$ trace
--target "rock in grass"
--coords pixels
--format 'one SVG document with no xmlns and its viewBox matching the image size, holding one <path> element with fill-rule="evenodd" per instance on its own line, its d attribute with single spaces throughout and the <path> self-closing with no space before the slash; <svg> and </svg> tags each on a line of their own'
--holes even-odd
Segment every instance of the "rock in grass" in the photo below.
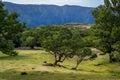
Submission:
<svg viewBox="0 0 120 80">
<path fill-rule="evenodd" d="M 75 68 L 71 68 L 71 70 L 78 70 Z"/>
<path fill-rule="evenodd" d="M 21 72 L 21 75 L 27 75 L 27 72 Z"/>
<path fill-rule="evenodd" d="M 32 70 L 36 69 L 34 68 L 33 66 Z"/>
<path fill-rule="evenodd" d="M 93 65 L 95 66 L 99 66 L 104 64 L 100 63 L 98 64 Z"/>
<path fill-rule="evenodd" d="M 51 63 L 47 63 L 47 61 L 44 61 L 42 65 L 45 66 L 53 66 L 53 64 Z"/>
</svg>

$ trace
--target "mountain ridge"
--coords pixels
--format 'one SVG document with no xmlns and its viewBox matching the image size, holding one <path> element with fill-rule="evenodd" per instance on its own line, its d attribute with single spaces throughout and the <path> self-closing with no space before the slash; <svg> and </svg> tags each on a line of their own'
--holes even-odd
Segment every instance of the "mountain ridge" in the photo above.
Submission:
<svg viewBox="0 0 120 80">
<path fill-rule="evenodd" d="M 5 6 L 5 8 L 9 10 L 11 12 L 18 12 L 20 15 L 19 20 L 21 21 L 25 21 L 29 27 L 32 27 L 44 25 L 60 24 L 73 23 L 83 23 L 92 24 L 94 23 L 94 19 L 92 15 L 92 11 L 94 8 L 85 7 L 74 5 L 63 5 L 65 6 L 52 5 L 40 4 L 42 5 L 34 4 L 36 5 L 32 4 L 19 4 L 7 2 L 4 2 Z"/>
<path fill-rule="evenodd" d="M 77 5 L 73 5 L 69 4 L 71 5 L 67 4 L 63 5 L 49 4 L 22 4 L 11 2 L 7 2 L 9 1 L 5 2 L 7 1 L 3 2 L 6 4 L 6 3 L 10 4 L 8 3 L 16 5 L 20 5 L 31 6 L 29 5 L 38 6 L 42 5 L 55 6 L 60 6 L 58 7 L 67 6 L 75 6 L 87 8 L 96 8 L 94 7 L 90 7 Z"/>
</svg>

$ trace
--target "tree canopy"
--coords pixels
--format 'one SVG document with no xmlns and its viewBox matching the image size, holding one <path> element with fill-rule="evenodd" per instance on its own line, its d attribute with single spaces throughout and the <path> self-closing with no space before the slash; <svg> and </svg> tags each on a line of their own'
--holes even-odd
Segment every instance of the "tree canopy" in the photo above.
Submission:
<svg viewBox="0 0 120 80">
<path fill-rule="evenodd" d="M 78 63 L 76 69 L 80 63 L 86 56 L 90 56 L 92 55 L 92 51 L 91 50 L 88 46 L 84 38 L 88 35 L 86 32 L 86 30 L 74 29 L 70 29 L 65 27 L 59 26 L 61 27 L 50 27 L 49 30 L 46 30 L 50 33 L 42 40 L 42 48 L 43 46 L 46 50 L 47 51 L 51 53 L 53 55 L 54 55 L 55 60 L 53 64 L 55 66 L 57 66 L 59 62 L 63 62 L 66 58 L 74 58 L 72 57 L 77 56 L 77 61 L 79 64 Z M 79 58 L 79 62 L 78 60 Z"/>
<path fill-rule="evenodd" d="M 53 54 L 55 58 L 54 66 L 56 66 L 58 62 L 63 62 L 72 52 L 72 48 L 71 50 L 69 42 L 72 36 L 72 35 L 71 31 L 67 28 L 63 27 L 52 27 L 50 31 L 48 36 L 46 36 L 42 43 L 42 44 L 45 49 Z"/>
<path fill-rule="evenodd" d="M 120 1 L 118 0 L 104 0 L 104 2 L 105 4 L 100 6 L 96 9 L 93 11 L 93 15 L 95 19 L 95 23 L 92 28 L 92 32 L 93 31 L 95 36 L 96 36 L 98 40 L 98 44 L 100 44 L 96 46 L 98 46 L 98 50 L 99 49 L 105 53 L 109 53 L 110 58 L 110 62 L 111 62 L 115 61 L 114 54 L 114 53 L 116 50 L 119 54 L 120 52 L 119 53 L 120 49 L 119 51 L 120 47 L 119 49 L 120 43 L 120 9 L 119 11 L 120 7 Z"/>
<path fill-rule="evenodd" d="M 15 12 L 9 13 L 8 10 L 7 11 L 4 7 L 4 3 L 3 5 L 2 1 L 0 1 L 0 51 L 1 51 L 6 54 L 11 55 L 17 55 L 17 53 L 13 51 L 13 50 L 15 46 L 19 46 L 20 38 L 22 31 L 24 31 L 24 30 L 26 26 L 24 25 L 26 24 L 21 22 L 17 19 L 19 15 Z"/>
</svg>

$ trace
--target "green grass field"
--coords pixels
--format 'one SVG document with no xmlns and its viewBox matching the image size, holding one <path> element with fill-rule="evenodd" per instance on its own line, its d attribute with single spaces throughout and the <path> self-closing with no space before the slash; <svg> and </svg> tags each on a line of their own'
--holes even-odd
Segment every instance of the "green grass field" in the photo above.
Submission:
<svg viewBox="0 0 120 80">
<path fill-rule="evenodd" d="M 54 61 L 54 57 L 48 53 L 44 51 L 40 50 L 15 50 L 20 53 L 19 54 L 19 55 L 14 57 L 8 56 L 1 53 L 0 54 L 0 80 L 120 80 L 120 64 L 118 63 L 109 64 L 108 61 L 108 55 L 100 56 L 95 60 L 91 61 L 83 61 L 79 66 L 78 70 L 71 70 L 71 68 L 75 66 L 75 58 L 71 59 L 67 59 L 64 63 L 60 64 L 66 66 L 67 68 L 58 67 L 54 67 L 42 66 L 42 63 L 45 61 L 52 63 Z M 21 75 L 21 72 L 27 72 L 27 75 Z M 98 64 L 102 64 L 103 65 L 98 65 Z"/>
</svg>

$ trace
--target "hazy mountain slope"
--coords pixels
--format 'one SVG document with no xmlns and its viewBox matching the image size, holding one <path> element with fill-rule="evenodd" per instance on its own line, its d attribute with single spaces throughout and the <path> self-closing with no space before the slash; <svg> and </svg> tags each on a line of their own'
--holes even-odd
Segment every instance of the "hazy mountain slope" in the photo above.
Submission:
<svg viewBox="0 0 120 80">
<path fill-rule="evenodd" d="M 22 21 L 24 21 L 28 23 L 26 24 L 30 27 L 32 27 L 42 25 L 57 24 L 73 23 L 86 23 L 90 24 L 94 23 L 93 16 L 92 17 L 92 12 L 93 8 L 86 7 L 76 6 L 71 6 L 67 5 L 63 6 L 49 5 L 29 5 L 19 4 L 15 4 L 7 2 L 5 2 L 5 8 L 10 9 L 8 10 L 12 12 L 14 11 L 19 13 L 20 14 L 20 18 L 18 18 Z"/>
</svg>

